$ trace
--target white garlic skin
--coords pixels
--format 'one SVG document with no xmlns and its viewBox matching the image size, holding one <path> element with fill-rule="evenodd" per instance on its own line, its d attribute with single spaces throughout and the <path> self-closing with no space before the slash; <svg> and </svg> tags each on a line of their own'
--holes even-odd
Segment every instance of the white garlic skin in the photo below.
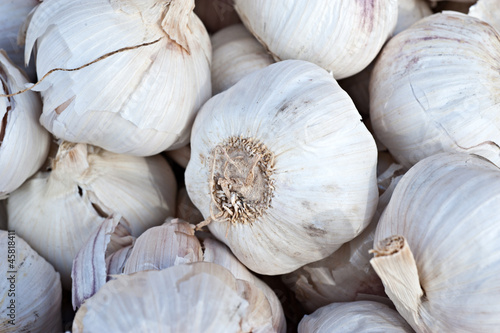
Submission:
<svg viewBox="0 0 500 333">
<path fill-rule="evenodd" d="M 387 305 L 371 301 L 356 301 L 358 302 L 335 303 L 320 308 L 310 315 L 306 315 L 299 324 L 298 329 L 298 333 L 359 333 L 363 332 L 406 333 L 413 333 L 412 329 L 398 313 Z"/>
<path fill-rule="evenodd" d="M 366 67 L 376 56 L 385 42 L 390 36 L 396 25 L 398 0 L 362 0 L 358 1 L 346 0 L 324 0 L 311 2 L 283 0 L 268 1 L 264 0 L 235 0 L 235 7 L 244 24 L 271 53 L 276 60 L 298 59 L 312 62 L 332 72 L 335 79 L 340 79 L 354 75 Z"/>
<path fill-rule="evenodd" d="M 155 1 L 117 1 L 97 0 L 81 1 L 52 0 L 41 3 L 33 14 L 28 27 L 26 42 L 26 56 L 35 46 L 38 77 L 42 77 L 54 68 L 75 68 L 89 63 L 108 53 L 160 39 L 157 43 L 116 53 L 81 70 L 68 72 L 59 71 L 50 75 L 35 89 L 41 91 L 44 102 L 40 123 L 57 137 L 68 141 L 92 144 L 113 152 L 143 156 L 154 155 L 164 150 L 180 148 L 188 143 L 190 131 L 197 110 L 211 95 L 210 71 L 211 51 L 209 36 L 201 22 L 193 12 L 194 0 Z"/>
<path fill-rule="evenodd" d="M 203 106 L 194 124 L 191 142 L 192 155 L 185 174 L 186 188 L 192 201 L 206 219 L 221 212 L 213 206 L 211 176 L 213 158 L 216 147 L 223 144 L 230 138 L 249 138 L 264 145 L 274 156 L 274 168 L 270 177 L 275 186 L 256 187 L 272 193 L 271 205 L 252 223 L 231 223 L 224 219 L 209 223 L 208 228 L 221 241 L 226 244 L 240 261 L 250 269 L 261 274 L 274 275 L 288 273 L 307 263 L 323 259 L 360 233 L 367 226 L 375 211 L 378 198 L 376 179 L 377 150 L 373 138 L 361 121 L 360 117 L 351 100 L 326 71 L 311 63 L 297 60 L 289 60 L 276 63 L 246 76 L 229 89 L 213 97 Z M 225 155 L 216 153 L 217 160 Z"/>
<path fill-rule="evenodd" d="M 381 276 L 389 296 L 391 287 L 404 281 L 400 289 L 395 289 L 398 297 L 390 297 L 398 310 L 417 332 L 495 332 L 500 325 L 500 279 L 500 244 L 497 237 L 500 232 L 500 173 L 498 167 L 483 158 L 474 155 L 442 153 L 427 158 L 419 162 L 404 175 L 398 184 L 389 203 L 380 220 L 375 235 L 375 244 L 388 237 L 399 235 L 404 237 L 414 258 L 416 271 L 415 275 L 403 276 L 410 270 L 400 264 L 389 266 L 390 256 L 376 256 L 372 261 L 378 261 L 380 266 L 386 262 L 387 268 L 394 278 Z M 415 290 L 407 281 L 415 280 Z"/>
<path fill-rule="evenodd" d="M 498 62 L 500 55 L 500 35 L 490 26 L 479 20 L 463 14 L 451 12 L 426 17 L 394 37 L 385 46 L 378 59 L 371 77 L 370 88 L 370 117 L 376 136 L 389 150 L 396 160 L 404 166 L 409 167 L 425 157 L 441 152 L 465 152 L 479 154 L 500 166 L 500 119 L 497 115 L 500 110 L 500 66 Z"/>
<path fill-rule="evenodd" d="M 213 59 L 211 68 L 212 90 L 214 95 L 225 90 L 233 85 L 246 75 L 258 69 L 263 68 L 275 62 L 265 49 L 251 34 L 242 24 L 238 24 L 227 27 L 221 30 L 211 37 L 213 52 Z"/>
<path fill-rule="evenodd" d="M 468 15 L 475 17 L 491 25 L 500 33 L 500 3 L 496 0 L 478 0 L 478 2 L 474 5 L 469 8 Z"/>
<path fill-rule="evenodd" d="M 4 333 L 25 332 L 62 332 L 61 308 L 62 290 L 59 275 L 49 263 L 29 246 L 23 239 L 16 234 L 0 230 L 0 249 L 4 257 L 0 262 L 0 268 L 2 272 L 2 279 L 0 279 L 0 323 L 0 331 Z M 11 306 L 11 300 L 15 301 L 13 318 L 11 310 L 7 307 Z M 7 257 L 11 249 L 15 250 L 15 257 Z M 13 320 L 14 325 L 8 321 Z M 15 274 L 9 273 L 15 270 Z"/>
<path fill-rule="evenodd" d="M 0 118 L 1 122 L 0 153 L 0 199 L 18 188 L 43 165 L 48 153 L 50 141 L 50 135 L 40 124 L 38 119 L 42 110 L 42 106 L 39 95 L 34 92 L 29 91 L 22 94 L 10 97 L 0 97 Z M 0 50 L 0 94 L 10 94 L 22 89 L 28 81 L 24 73 L 9 59 L 4 51 Z"/>
</svg>

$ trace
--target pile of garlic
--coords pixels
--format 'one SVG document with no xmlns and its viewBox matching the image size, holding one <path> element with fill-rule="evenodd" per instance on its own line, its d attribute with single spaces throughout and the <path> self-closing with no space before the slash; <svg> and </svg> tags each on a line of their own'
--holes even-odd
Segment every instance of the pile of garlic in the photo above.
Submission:
<svg viewBox="0 0 500 333">
<path fill-rule="evenodd" d="M 11 0 L 0 3 L 0 258 L 0 267 L 7 276 L 0 285 L 0 332 L 371 332 L 494 332 L 500 324 L 498 217 L 500 174 L 500 30 L 498 0 L 319 0 L 312 2 L 293 0 Z"/>
</svg>

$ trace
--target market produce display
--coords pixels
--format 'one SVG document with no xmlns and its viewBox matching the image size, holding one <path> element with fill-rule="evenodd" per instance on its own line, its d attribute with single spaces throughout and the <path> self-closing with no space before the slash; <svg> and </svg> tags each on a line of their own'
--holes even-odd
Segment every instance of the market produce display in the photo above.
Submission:
<svg viewBox="0 0 500 333">
<path fill-rule="evenodd" d="M 410 332 L 497 332 L 500 325 L 500 211 L 500 0 L 0 0 L 0 271 L 0 332 L 66 333 L 87 332 L 251 333 Z"/>
</svg>

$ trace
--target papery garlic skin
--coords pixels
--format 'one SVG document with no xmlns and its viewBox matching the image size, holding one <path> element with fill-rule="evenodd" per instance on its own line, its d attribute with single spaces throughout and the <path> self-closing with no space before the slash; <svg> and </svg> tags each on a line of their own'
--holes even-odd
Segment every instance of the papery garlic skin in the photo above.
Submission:
<svg viewBox="0 0 500 333">
<path fill-rule="evenodd" d="M 49 263 L 36 252 L 20 237 L 15 232 L 0 231 L 0 250 L 4 257 L 0 262 L 0 268 L 2 272 L 2 277 L 0 281 L 0 331 L 4 333 L 25 332 L 62 332 L 61 308 L 62 290 L 59 275 Z M 14 300 L 14 311 L 10 311 Z M 12 257 L 11 249 L 16 252 Z"/>
<path fill-rule="evenodd" d="M 159 40 L 154 44 L 116 53 L 81 70 L 66 72 L 59 71 L 50 75 L 35 89 L 41 91 L 44 103 L 40 122 L 57 137 L 68 141 L 92 144 L 113 152 L 144 156 L 153 155 L 167 149 L 180 148 L 188 143 L 190 130 L 195 114 L 199 108 L 211 95 L 210 73 L 211 51 L 209 36 L 201 22 L 192 11 L 195 0 L 116 1 L 92 0 L 83 2 L 74 0 L 52 0 L 41 3 L 33 14 L 27 31 L 26 50 L 27 59 L 32 48 L 36 46 L 37 73 L 40 78 L 54 68 L 76 68 L 92 62 L 102 56 L 126 47 L 132 47 Z"/>
<path fill-rule="evenodd" d="M 0 49 L 3 49 L 18 67 L 23 68 L 24 66 L 24 38 L 22 28 L 27 17 L 31 10 L 41 2 L 38 0 L 7 0 L 0 2 L 0 37 Z M 34 66 L 30 66 L 26 71 L 29 77 L 33 79 L 36 77 L 36 74 Z"/>
<path fill-rule="evenodd" d="M 10 195 L 7 207 L 9 228 L 13 229 L 52 264 L 61 275 L 64 288 L 70 288 L 70 276 L 73 259 L 91 233 L 99 227 L 108 215 L 121 214 L 128 223 L 133 236 L 137 236 L 150 227 L 161 224 L 166 216 L 174 214 L 175 208 L 176 184 L 175 178 L 167 162 L 160 155 L 146 158 L 116 154 L 89 145 L 63 142 L 53 163 L 52 171 L 38 173 Z"/>
<path fill-rule="evenodd" d="M 468 15 L 475 17 L 491 25 L 500 33 L 500 3 L 496 0 L 479 0 L 475 5 L 471 6 L 469 10 Z"/>
<path fill-rule="evenodd" d="M 248 29 L 271 53 L 276 60 L 298 59 L 312 62 L 332 72 L 336 80 L 351 76 L 359 72 L 373 60 L 391 34 L 396 24 L 398 0 L 362 0 L 358 1 L 344 0 L 324 0 L 312 2 L 281 0 L 272 1 L 262 0 L 235 0 L 235 7 L 243 22 Z"/>
<path fill-rule="evenodd" d="M 376 147 L 373 138 L 364 125 L 351 100 L 326 71 L 315 65 L 304 61 L 290 60 L 276 63 L 246 76 L 229 89 L 213 97 L 203 106 L 194 124 L 191 142 L 192 155 L 185 174 L 186 188 L 192 201 L 207 219 L 214 220 L 207 226 L 217 238 L 226 244 L 240 261 L 250 269 L 261 274 L 274 275 L 288 273 L 303 265 L 326 257 L 360 233 L 367 226 L 375 211 L 378 198 L 376 186 Z M 239 214 L 231 223 L 227 209 L 237 209 Z M 227 182 L 234 183 L 228 193 L 223 185 Z M 232 199 L 242 201 L 232 206 Z M 252 207 L 244 208 L 243 203 Z"/>
<path fill-rule="evenodd" d="M 500 56 L 500 35 L 490 26 L 479 20 L 463 14 L 452 12 L 446 12 L 442 14 L 435 14 L 421 20 L 389 41 L 382 51 L 373 71 L 370 84 L 370 117 L 376 136 L 389 150 L 396 160 L 404 166 L 409 167 L 425 157 L 441 152 L 465 152 L 477 154 L 489 159 L 500 166 L 500 123 L 497 115 L 500 110 L 500 66 L 498 60 Z"/>
<path fill-rule="evenodd" d="M 98 293 L 86 301 L 77 313 L 73 322 L 73 332 L 170 332 L 174 333 L 195 332 L 231 333 L 238 332 L 270 332 L 270 309 L 263 294 L 259 289 L 241 280 L 237 280 L 230 272 L 221 266 L 210 263 L 199 262 L 197 263 L 175 266 L 159 271 L 147 271 L 126 275 L 122 275 L 104 285 Z M 258 317 L 252 316 L 252 311 L 258 311 Z"/>
<path fill-rule="evenodd" d="M 335 303 L 322 307 L 310 315 L 306 315 L 299 324 L 298 329 L 298 333 L 332 333 L 336 332 L 343 333 L 374 332 L 401 333 L 413 333 L 412 329 L 398 313 L 387 305 L 370 301 L 356 301 L 358 302 Z"/>
<path fill-rule="evenodd" d="M 0 198 L 4 197 L 21 186 L 27 178 L 33 175 L 43 164 L 49 151 L 50 135 L 40 124 L 38 120 L 42 109 L 41 101 L 37 93 L 33 92 L 26 93 L 10 97 L 0 97 L 0 117 L 1 121 L 0 140 Z M 4 51 L 0 50 L 0 94 L 9 94 L 24 88 L 28 81 L 22 71 L 9 59 Z"/>
<path fill-rule="evenodd" d="M 394 30 L 393 35 L 395 35 L 411 26 L 411 25 L 419 20 L 424 17 L 432 15 L 432 10 L 431 10 L 427 1 L 425 0 L 398 0 L 398 18 L 396 26 Z"/>
<path fill-rule="evenodd" d="M 474 155 L 442 153 L 427 158 L 419 162 L 404 175 L 398 184 L 389 203 L 380 220 L 375 235 L 375 256 L 371 262 L 384 284 L 387 293 L 400 313 L 417 332 L 492 332 L 497 330 L 500 324 L 500 279 L 500 244 L 497 237 L 500 232 L 500 173 L 498 167 L 483 158 Z"/>
<path fill-rule="evenodd" d="M 246 75 L 254 71 L 265 67 L 275 62 L 265 49 L 251 34 L 242 24 L 233 25 L 221 30 L 211 37 L 213 52 L 213 59 L 211 68 L 212 90 L 214 95 L 225 90 L 233 85 Z"/>
</svg>

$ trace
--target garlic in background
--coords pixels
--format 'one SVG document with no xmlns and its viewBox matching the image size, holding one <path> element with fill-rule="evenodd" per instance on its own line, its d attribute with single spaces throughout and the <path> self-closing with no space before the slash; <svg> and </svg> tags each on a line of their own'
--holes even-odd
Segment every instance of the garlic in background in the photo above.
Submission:
<svg viewBox="0 0 500 333">
<path fill-rule="evenodd" d="M 165 155 L 170 158 L 176 163 L 180 166 L 185 169 L 189 161 L 190 156 L 191 152 L 189 145 L 185 146 L 174 150 L 172 150 L 165 152 Z"/>
<path fill-rule="evenodd" d="M 64 288 L 70 288 L 70 276 L 73 259 L 89 235 L 100 226 L 107 216 L 119 213 L 127 222 L 133 236 L 137 236 L 152 226 L 161 224 L 167 215 L 173 215 L 175 211 L 176 183 L 174 176 L 167 162 L 160 155 L 146 158 L 116 154 L 88 145 L 62 142 L 53 163 L 52 170 L 47 172 L 40 171 L 9 196 L 7 207 L 9 228 L 13 229 L 31 245 L 39 253 L 52 263 L 61 276 Z"/>
<path fill-rule="evenodd" d="M 164 270 L 143 271 L 128 275 L 119 275 L 107 283 L 92 297 L 86 301 L 76 314 L 73 324 L 73 332 L 167 332 L 176 333 L 195 332 L 218 333 L 251 332 L 272 332 L 270 307 L 262 291 L 257 287 L 245 281 L 237 279 L 225 268 L 216 264 L 204 262 L 173 266 Z"/>
<path fill-rule="evenodd" d="M 406 321 L 394 310 L 387 305 L 370 301 L 356 301 L 358 302 L 335 303 L 322 307 L 310 315 L 306 315 L 299 324 L 298 333 L 360 333 L 364 332 L 405 333 L 412 333 L 413 331 Z"/>
<path fill-rule="evenodd" d="M 3 198 L 23 184 L 27 178 L 37 172 L 44 162 L 49 151 L 50 135 L 40 124 L 38 120 L 42 110 L 41 100 L 36 92 L 27 92 L 26 93 L 10 97 L 0 97 L 0 117 L 1 121 L 0 132 L 0 198 Z M 9 94 L 24 88 L 28 82 L 26 77 L 22 71 L 12 63 L 4 51 L 0 50 L 0 94 Z"/>
<path fill-rule="evenodd" d="M 44 103 L 40 122 L 57 137 L 68 141 L 92 144 L 114 152 L 145 156 L 153 155 L 167 149 L 175 149 L 188 144 L 190 130 L 197 110 L 211 95 L 210 71 L 211 51 L 209 36 L 201 22 L 193 12 L 194 0 L 153 0 L 149 1 L 127 0 L 89 0 L 84 2 L 76 0 L 52 0 L 42 2 L 36 9 L 29 23 L 26 40 L 26 56 L 28 60 L 32 47 L 36 50 L 37 73 L 40 78 L 55 68 L 73 69 L 97 61 L 86 67 L 75 71 L 57 71 L 47 76 L 43 82 L 33 89 L 41 91 Z"/>
<path fill-rule="evenodd" d="M 0 269 L 2 273 L 2 279 L 0 279 L 0 329 L 1 333 L 30 332 L 61 332 L 62 325 L 61 314 L 61 308 L 62 290 L 59 275 L 49 263 L 36 252 L 20 237 L 15 232 L 0 231 L 0 251 L 3 257 L 0 261 Z"/>
<path fill-rule="evenodd" d="M 177 218 L 181 219 L 193 224 L 197 224 L 203 222 L 204 220 L 203 216 L 199 210 L 195 207 L 188 195 L 186 188 L 182 187 L 178 192 L 177 196 L 177 200 L 176 213 Z"/>
<path fill-rule="evenodd" d="M 398 6 L 398 0 L 360 0 L 356 1 L 348 0 L 324 0 L 309 2 L 294 0 L 235 0 L 235 8 L 247 28 L 264 46 L 272 54 L 276 61 L 291 59 L 298 59 L 312 62 L 330 71 L 337 80 L 354 75 L 366 67 L 376 56 L 385 42 L 390 36 L 396 25 Z"/>
<path fill-rule="evenodd" d="M 266 67 L 274 62 L 272 58 L 264 48 L 241 23 L 224 28 L 211 37 L 213 52 L 213 57 L 211 69 L 212 87 L 213 95 L 225 90 L 233 85 L 246 75 L 258 69 Z"/>
<path fill-rule="evenodd" d="M 500 33 L 500 2 L 497 0 L 479 0 L 475 5 L 471 6 L 469 10 L 468 15 L 475 17 L 491 25 Z"/>
<path fill-rule="evenodd" d="M 379 221 L 375 236 L 374 257 L 371 264 L 384 283 L 386 293 L 394 303 L 398 311 L 417 332 L 496 332 L 500 324 L 500 247 L 498 236 L 500 232 L 500 171 L 498 167 L 481 157 L 462 153 L 441 153 L 422 160 L 409 170 L 398 183 L 390 202 Z"/>
<path fill-rule="evenodd" d="M 210 99 L 202 108 L 196 119 L 191 140 L 191 158 L 185 173 L 186 188 L 192 201 L 201 212 L 214 236 L 227 245 L 239 260 L 250 269 L 260 274 L 273 275 L 288 273 L 308 263 L 323 259 L 362 232 L 374 215 L 378 199 L 376 179 L 377 150 L 373 138 L 364 125 L 351 100 L 327 71 L 311 63 L 298 60 L 289 60 L 276 63 L 247 75 L 232 87 Z"/>
<path fill-rule="evenodd" d="M 41 2 L 38 0 L 1 0 L 0 5 L 0 49 L 3 49 L 12 60 L 16 66 L 23 68 L 24 66 L 24 33 L 23 29 L 24 23 L 30 11 Z M 26 70 L 27 74 L 31 80 L 35 80 L 36 76 L 34 65 L 32 63 Z"/>
<path fill-rule="evenodd" d="M 377 61 L 370 81 L 370 119 L 376 136 L 388 149 L 397 161 L 405 167 L 409 167 L 425 157 L 441 152 L 465 152 L 479 154 L 500 166 L 500 119 L 497 115 L 500 110 L 500 35 L 489 25 L 475 18 L 455 12 L 446 12 L 426 17 L 394 37 L 387 43 Z"/>
</svg>

